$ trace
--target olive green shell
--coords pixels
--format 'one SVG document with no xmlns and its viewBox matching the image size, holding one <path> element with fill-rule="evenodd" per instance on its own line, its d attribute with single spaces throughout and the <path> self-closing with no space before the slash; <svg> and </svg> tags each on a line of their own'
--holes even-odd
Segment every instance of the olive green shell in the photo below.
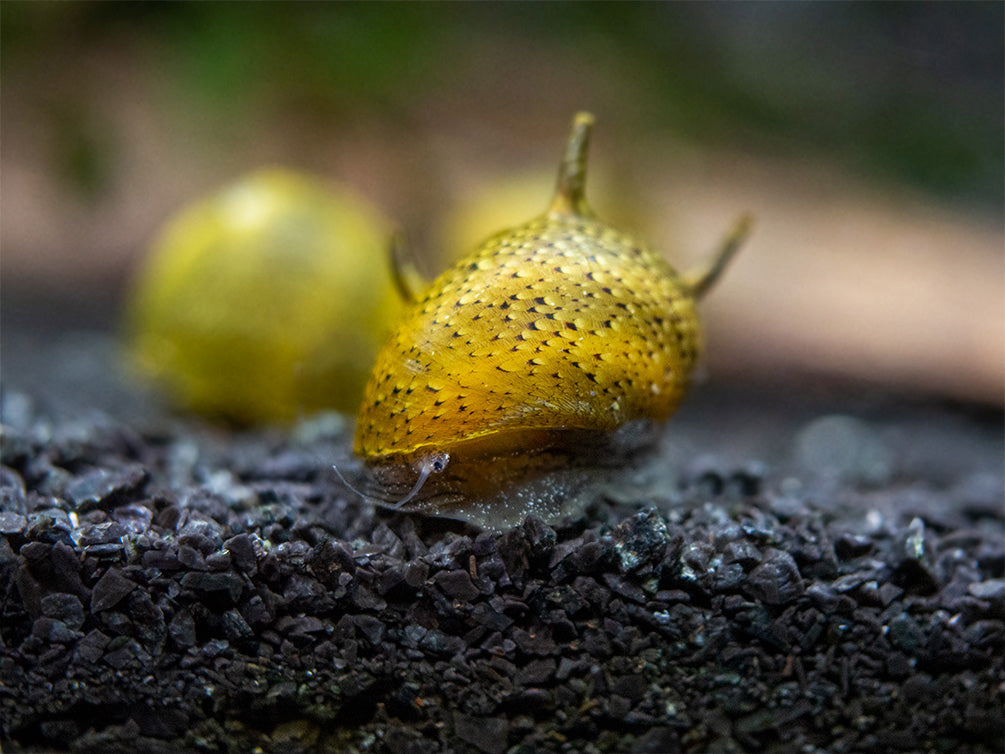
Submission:
<svg viewBox="0 0 1005 754">
<path fill-rule="evenodd" d="M 329 408 L 351 411 L 358 406 L 374 358 L 402 307 L 388 267 L 377 262 L 384 254 L 392 224 L 381 212 L 349 189 L 286 169 L 268 168 L 249 173 L 220 190 L 185 207 L 162 228 L 130 288 L 125 319 L 129 364 L 137 375 L 161 387 L 174 403 L 205 415 L 243 423 L 285 423 L 317 410 Z"/>
</svg>

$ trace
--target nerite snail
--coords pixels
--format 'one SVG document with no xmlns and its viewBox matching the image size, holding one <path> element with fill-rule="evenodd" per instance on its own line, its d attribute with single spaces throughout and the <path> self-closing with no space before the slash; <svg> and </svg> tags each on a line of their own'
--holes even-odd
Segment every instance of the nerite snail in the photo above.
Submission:
<svg viewBox="0 0 1005 754">
<path fill-rule="evenodd" d="M 176 404 L 214 418 L 224 417 L 241 424 L 284 423 L 327 407 L 351 412 L 358 406 L 372 361 L 403 307 L 386 266 L 372 263 L 382 253 L 393 224 L 374 206 L 347 187 L 287 169 L 266 168 L 245 175 L 224 188 L 185 206 L 162 227 L 130 290 L 126 322 L 131 367 L 163 389 Z"/>
<path fill-rule="evenodd" d="M 555 196 L 548 211 L 524 224 L 492 236 L 433 281 L 400 320 L 396 331 L 379 353 L 357 417 L 354 450 L 367 464 L 367 493 L 384 504 L 405 510 L 465 519 L 492 529 L 508 525 L 531 513 L 547 518 L 560 513 L 560 500 L 580 470 L 617 457 L 640 441 L 642 425 L 667 419 L 682 399 L 699 352 L 700 333 L 695 301 L 711 287 L 748 232 L 749 220 L 744 217 L 709 264 L 695 273 L 679 276 L 664 259 L 634 238 L 598 220 L 585 201 L 584 186 L 591 114 L 576 115 L 560 169 Z"/>
</svg>

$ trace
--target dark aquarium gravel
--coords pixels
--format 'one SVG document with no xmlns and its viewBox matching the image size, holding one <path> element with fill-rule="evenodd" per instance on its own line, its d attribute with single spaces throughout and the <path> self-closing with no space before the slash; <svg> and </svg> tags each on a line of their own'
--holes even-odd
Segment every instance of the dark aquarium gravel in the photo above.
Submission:
<svg viewBox="0 0 1005 754">
<path fill-rule="evenodd" d="M 53 410 L 9 389 L 4 397 L 0 513 L 0 731 L 5 751 L 142 752 L 578 752 L 907 751 L 1002 752 L 1005 733 L 1005 554 L 1001 412 L 969 412 L 942 406 L 873 404 L 858 412 L 819 412 L 700 396 L 669 424 L 658 452 L 595 495 L 574 519 L 547 525 L 534 517 L 503 533 L 480 532 L 462 523 L 377 511 L 346 488 L 330 465 L 351 468 L 349 422 L 335 413 L 306 419 L 292 430 L 227 433 L 176 420 L 140 430 L 102 413 Z"/>
</svg>

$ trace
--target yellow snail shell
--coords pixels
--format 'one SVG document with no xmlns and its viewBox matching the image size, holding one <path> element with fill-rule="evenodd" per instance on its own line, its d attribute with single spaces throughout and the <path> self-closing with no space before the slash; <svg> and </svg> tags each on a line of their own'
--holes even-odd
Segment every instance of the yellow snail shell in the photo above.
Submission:
<svg viewBox="0 0 1005 754">
<path fill-rule="evenodd" d="M 357 417 L 354 449 L 368 467 L 368 492 L 381 503 L 404 510 L 464 519 L 488 528 L 508 527 L 530 513 L 551 519 L 562 513 L 562 500 L 597 466 L 615 464 L 646 440 L 645 426 L 667 419 L 683 397 L 700 349 L 700 330 L 695 300 L 712 284 L 747 232 L 748 220 L 743 220 L 710 265 L 694 276 L 680 277 L 665 260 L 638 240 L 597 220 L 584 199 L 586 156 L 593 116 L 582 112 L 575 117 L 560 171 L 555 198 L 545 214 L 491 237 L 436 278 L 405 313 L 392 337 L 379 353 Z"/>
</svg>

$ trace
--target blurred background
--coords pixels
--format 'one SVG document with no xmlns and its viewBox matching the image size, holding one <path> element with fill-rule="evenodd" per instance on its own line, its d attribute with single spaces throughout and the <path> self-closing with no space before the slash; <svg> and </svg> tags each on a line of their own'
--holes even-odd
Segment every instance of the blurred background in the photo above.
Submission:
<svg viewBox="0 0 1005 754">
<path fill-rule="evenodd" d="M 101 403 L 99 383 L 109 383 L 124 294 L 163 222 L 184 206 L 261 165 L 282 165 L 352 187 L 393 219 L 428 275 L 487 234 L 545 209 L 569 121 L 579 108 L 596 114 L 589 195 L 598 214 L 637 231 L 680 267 L 708 253 L 743 210 L 757 215 L 755 235 L 703 307 L 707 325 L 706 371 L 718 385 L 750 383 L 810 389 L 826 383 L 1000 407 L 1005 389 L 1005 224 L 1003 121 L 1005 7 L 1000 3 L 404 3 L 28 3 L 0 3 L 3 80 L 0 155 L 3 383 L 12 387 L 61 390 Z"/>
</svg>

